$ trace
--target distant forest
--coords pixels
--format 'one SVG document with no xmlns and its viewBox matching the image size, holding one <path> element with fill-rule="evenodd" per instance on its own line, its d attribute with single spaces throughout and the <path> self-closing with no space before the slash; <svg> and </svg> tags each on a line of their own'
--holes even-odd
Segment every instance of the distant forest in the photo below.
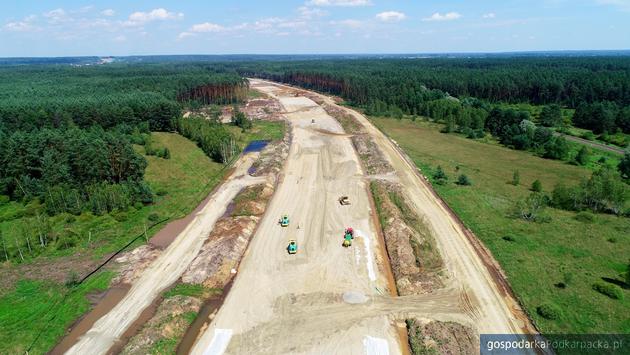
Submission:
<svg viewBox="0 0 630 355">
<path fill-rule="evenodd" d="M 572 124 L 599 134 L 630 133 L 630 56 L 603 57 L 538 57 L 534 56 L 455 58 L 337 58 L 324 56 L 315 61 L 311 58 L 274 56 L 270 58 L 231 56 L 222 61 L 217 56 L 201 61 L 201 57 L 132 57 L 102 65 L 79 65 L 95 58 L 48 59 L 32 61 L 28 59 L 3 59 L 0 64 L 0 193 L 16 200 L 38 199 L 50 206 L 49 213 L 101 209 L 110 210 L 138 202 L 150 203 L 152 194 L 142 179 L 146 161 L 132 149 L 132 142 L 141 143 L 140 135 L 150 131 L 177 131 L 194 140 L 215 160 L 226 163 L 232 153 L 230 134 L 216 122 L 181 119 L 182 107 L 236 103 L 246 98 L 248 86 L 246 77 L 260 77 L 338 95 L 369 114 L 400 118 L 404 115 L 429 117 L 444 123 L 446 132 L 456 131 L 475 139 L 490 133 L 504 145 L 517 149 L 530 150 L 546 158 L 566 159 L 568 148 L 566 140 L 552 133 L 567 124 L 561 109 L 574 109 Z M 531 117 L 530 112 L 508 106 L 517 103 L 544 105 L 539 117 Z M 624 167 L 630 171 L 630 157 L 626 157 Z"/>
</svg>

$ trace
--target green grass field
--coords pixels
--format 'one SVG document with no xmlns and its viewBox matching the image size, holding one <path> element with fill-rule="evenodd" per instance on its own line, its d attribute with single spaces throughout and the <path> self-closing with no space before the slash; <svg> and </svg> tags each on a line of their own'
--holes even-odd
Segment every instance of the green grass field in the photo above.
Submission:
<svg viewBox="0 0 630 355">
<path fill-rule="evenodd" d="M 591 170 L 564 162 L 542 159 L 529 153 L 467 139 L 456 135 L 440 133 L 438 125 L 418 121 L 373 118 L 372 122 L 398 143 L 427 176 L 431 176 L 434 169 L 440 164 L 451 179 L 446 186 L 434 185 L 438 192 L 493 253 L 506 272 L 510 282 L 520 300 L 542 332 L 571 333 L 630 333 L 630 290 L 624 289 L 624 300 L 612 299 L 593 290 L 591 285 L 605 278 L 619 281 L 628 264 L 630 255 L 630 218 L 596 214 L 592 223 L 576 220 L 576 213 L 548 208 L 546 212 L 552 218 L 549 223 L 528 222 L 510 217 L 509 213 L 515 201 L 528 195 L 532 182 L 539 178 L 545 192 L 550 192 L 557 183 L 576 184 L 581 178 L 590 176 Z M 546 303 L 556 304 L 563 313 L 558 320 L 549 320 L 537 315 L 536 308 Z M 459 186 L 453 183 L 462 172 L 472 179 L 472 186 Z M 514 170 L 520 171 L 520 186 L 510 184 Z"/>
<path fill-rule="evenodd" d="M 152 133 L 152 139 L 156 146 L 167 147 L 171 154 L 170 160 L 146 155 L 149 163 L 144 178 L 156 194 L 154 204 L 137 209 L 97 216 L 87 213 L 77 216 L 66 214 L 49 217 L 48 221 L 55 233 L 73 233 L 80 237 L 74 248 L 58 250 L 51 247 L 40 251 L 35 244 L 31 253 L 24 249 L 24 263 L 14 259 L 6 263 L 1 249 L 0 269 L 5 280 L 0 281 L 0 354 L 22 353 L 42 328 L 43 332 L 32 354 L 44 353 L 55 345 L 70 324 L 89 309 L 89 305 L 84 296 L 89 293 L 107 288 L 113 275 L 108 272 L 97 274 L 78 287 L 62 306 L 50 308 L 68 291 L 63 280 L 50 280 L 46 271 L 62 264 L 81 277 L 89 272 L 75 254 L 80 253 L 95 263 L 126 244 L 136 236 L 143 233 L 145 226 L 152 225 L 149 216 L 156 214 L 160 219 L 165 218 L 177 219 L 191 212 L 223 178 L 228 170 L 221 164 L 213 162 L 192 142 L 178 134 L 168 133 Z M 37 214 L 42 215 L 41 207 L 37 202 L 26 206 L 15 201 L 0 205 L 0 232 L 6 242 L 23 238 L 28 229 L 37 224 Z M 284 133 L 284 122 L 256 122 L 251 130 L 242 134 L 238 128 L 237 137 L 239 146 L 244 147 L 249 141 L 257 139 L 280 139 Z M 160 224 L 146 233 L 149 238 L 165 224 Z M 9 273 L 20 276 L 17 282 L 6 281 Z M 55 321 L 44 327 L 46 318 L 56 316 Z M 21 272 L 27 266 L 31 266 L 29 274 Z M 77 264 L 69 267 L 68 260 L 76 260 Z M 143 147 L 137 146 L 137 152 L 144 153 Z M 136 244 L 144 243 L 143 237 Z"/>
</svg>

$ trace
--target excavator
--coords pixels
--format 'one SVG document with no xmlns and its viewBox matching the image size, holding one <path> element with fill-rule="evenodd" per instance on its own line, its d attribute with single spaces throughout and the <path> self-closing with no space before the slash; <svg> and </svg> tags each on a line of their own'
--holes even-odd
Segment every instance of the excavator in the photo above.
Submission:
<svg viewBox="0 0 630 355">
<path fill-rule="evenodd" d="M 348 196 L 341 196 L 338 200 L 341 205 L 349 205 L 351 204 L 349 200 Z"/>
</svg>

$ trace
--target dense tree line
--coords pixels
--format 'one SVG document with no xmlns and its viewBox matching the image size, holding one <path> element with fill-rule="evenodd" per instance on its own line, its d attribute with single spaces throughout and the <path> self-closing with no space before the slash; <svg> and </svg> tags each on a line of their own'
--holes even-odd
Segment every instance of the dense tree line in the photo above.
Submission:
<svg viewBox="0 0 630 355">
<path fill-rule="evenodd" d="M 597 119 L 578 117 L 576 125 L 602 132 L 614 133 L 618 129 L 628 133 L 630 128 L 630 57 L 599 57 L 539 58 L 463 58 L 338 60 L 231 64 L 244 75 L 253 75 L 340 95 L 352 103 L 365 108 L 371 114 L 390 113 L 395 116 L 401 111 L 406 114 L 415 115 L 419 114 L 442 119 L 456 120 L 469 114 L 464 103 L 459 108 L 455 102 L 443 100 L 455 96 L 461 99 L 469 97 L 481 99 L 488 103 L 527 103 L 550 105 L 541 119 L 543 125 L 550 126 L 559 124 L 561 119 L 557 116 L 559 105 L 577 109 L 583 104 L 582 111 L 592 106 L 598 115 Z"/>
<path fill-rule="evenodd" d="M 138 132 L 181 130 L 190 136 L 188 126 L 177 122 L 185 105 L 238 102 L 247 95 L 247 82 L 232 71 L 202 63 L 84 66 L 74 67 L 61 65 L 0 66 L 0 195 L 9 195 L 12 199 L 28 201 L 36 197 L 45 204 L 48 213 L 92 211 L 101 214 L 117 209 L 123 210 L 132 204 L 152 202 L 152 193 L 143 180 L 146 160 L 132 149 L 132 142 L 137 143 Z M 234 154 L 220 143 L 231 139 L 229 132 L 216 126 L 200 130 L 204 138 L 211 135 L 219 141 L 209 143 L 204 140 L 203 149 L 215 160 L 224 162 Z M 164 148 L 157 149 L 144 145 L 147 153 L 167 158 L 171 154 Z"/>
<path fill-rule="evenodd" d="M 74 128 L 65 130 L 45 129 L 26 132 L 0 133 L 0 191 L 16 199 L 28 200 L 38 198 L 45 202 L 50 213 L 69 212 L 77 213 L 87 209 L 100 213 L 111 211 L 115 207 L 127 207 L 136 202 L 151 202 L 151 191 L 143 182 L 144 170 L 147 164 L 145 159 L 136 153 L 125 136 L 119 133 L 104 130 L 98 126 L 85 130 Z"/>
</svg>

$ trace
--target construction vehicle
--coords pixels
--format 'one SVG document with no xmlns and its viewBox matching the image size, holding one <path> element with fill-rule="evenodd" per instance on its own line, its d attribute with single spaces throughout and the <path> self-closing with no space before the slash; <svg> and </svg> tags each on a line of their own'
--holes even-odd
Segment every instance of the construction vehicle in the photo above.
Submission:
<svg viewBox="0 0 630 355">
<path fill-rule="evenodd" d="M 338 201 L 342 205 L 349 205 L 351 204 L 349 200 L 348 196 L 341 196 Z"/>
<path fill-rule="evenodd" d="M 344 235 L 344 240 L 342 244 L 342 246 L 346 247 L 350 247 L 352 244 L 352 240 L 354 237 L 354 232 L 352 228 L 348 227 L 349 228 L 346 228 Z"/>
<path fill-rule="evenodd" d="M 290 240 L 289 239 L 289 243 L 287 247 L 287 250 L 289 254 L 296 254 L 297 252 L 297 244 L 296 240 L 292 240 L 294 239 Z"/>
<path fill-rule="evenodd" d="M 289 219 L 288 215 L 284 215 L 279 219 L 278 223 L 283 227 L 287 227 L 289 224 Z"/>
</svg>

